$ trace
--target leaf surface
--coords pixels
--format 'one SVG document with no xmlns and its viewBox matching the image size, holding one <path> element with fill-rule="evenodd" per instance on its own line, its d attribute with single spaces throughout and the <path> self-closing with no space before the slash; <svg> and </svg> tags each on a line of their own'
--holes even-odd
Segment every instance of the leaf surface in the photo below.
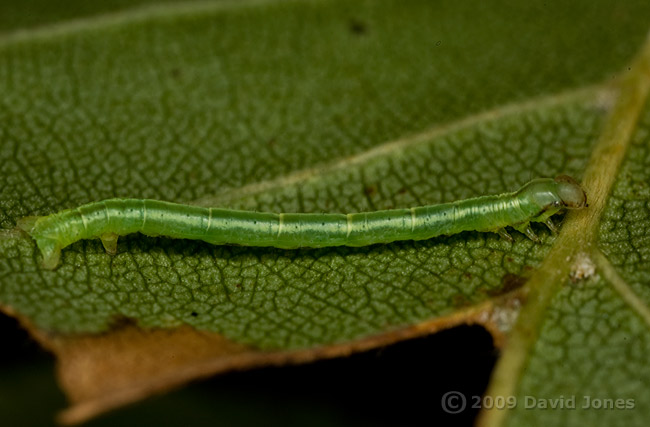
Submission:
<svg viewBox="0 0 650 427">
<path fill-rule="evenodd" d="M 646 333 L 645 248 L 646 165 L 605 160 L 643 158 L 648 141 L 643 109 L 649 66 L 645 60 L 648 4 L 536 3 L 525 6 L 465 5 L 452 2 L 340 1 L 263 1 L 170 3 L 88 17 L 30 30 L 4 32 L 0 40 L 0 304 L 59 356 L 61 381 L 74 404 L 65 419 L 74 422 L 194 378 L 230 369 L 343 355 L 463 323 L 483 323 L 505 347 L 503 360 L 518 360 L 512 367 L 498 366 L 491 392 L 506 391 L 519 397 L 594 392 L 636 400 L 636 408 L 624 413 L 631 420 L 645 418 L 647 375 L 633 383 L 624 372 L 643 373 L 640 346 Z M 514 190 L 533 177 L 564 173 L 582 179 L 590 197 L 598 195 L 588 213 L 568 214 L 559 238 L 537 228 L 543 243 L 535 244 L 518 233 L 513 244 L 485 232 L 359 248 L 289 250 L 214 246 L 198 242 L 132 235 L 120 240 L 116 257 L 106 254 L 98 241 L 83 241 L 66 248 L 57 271 L 43 271 L 33 241 L 15 228 L 16 220 L 112 197 L 151 198 L 212 206 L 282 212 L 351 212 L 416 206 Z M 526 411 L 521 405 L 510 413 L 487 412 L 482 419 L 487 425 L 526 425 L 532 417 L 602 421 L 593 411 Z M 563 375 L 552 361 L 571 355 L 576 367 L 584 356 L 607 367 L 607 384 L 592 381 L 588 374 Z M 609 343 L 627 343 L 626 359 L 607 365 Z M 576 277 L 572 266 L 592 263 L 599 274 Z M 521 322 L 508 334 L 522 306 L 522 319 L 533 319 L 527 336 Z M 574 261 L 553 272 L 548 264 L 562 255 Z M 639 369 L 625 371 L 625 360 L 638 360 Z M 601 298 L 606 308 L 588 304 Z M 608 329 L 594 320 L 600 314 Z M 626 123 L 623 132 L 611 123 Z"/>
</svg>

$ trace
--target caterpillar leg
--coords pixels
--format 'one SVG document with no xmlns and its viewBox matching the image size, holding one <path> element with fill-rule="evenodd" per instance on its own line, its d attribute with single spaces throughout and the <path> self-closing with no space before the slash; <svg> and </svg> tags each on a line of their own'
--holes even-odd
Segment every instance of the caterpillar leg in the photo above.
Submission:
<svg viewBox="0 0 650 427">
<path fill-rule="evenodd" d="M 504 229 L 502 228 L 503 229 L 498 229 L 496 232 L 503 238 L 508 241 L 512 243 L 514 240 L 510 234 Z"/>
<path fill-rule="evenodd" d="M 114 256 L 117 252 L 117 247 L 118 235 L 114 233 L 105 233 L 100 236 L 101 241 L 107 253 Z"/>
<path fill-rule="evenodd" d="M 40 250 L 43 257 L 42 264 L 43 268 L 51 270 L 55 269 L 58 265 L 60 260 L 61 250 L 58 242 L 52 239 L 42 238 L 36 240 L 37 245 Z"/>
<path fill-rule="evenodd" d="M 535 234 L 530 225 L 530 222 L 528 222 L 515 226 L 514 227 L 515 229 L 521 232 L 527 236 L 528 238 L 537 243 L 540 241 L 539 237 Z"/>
<path fill-rule="evenodd" d="M 545 222 L 544 222 L 553 234 L 557 234 L 559 230 L 558 229 L 557 227 L 550 218 L 547 218 Z"/>
</svg>

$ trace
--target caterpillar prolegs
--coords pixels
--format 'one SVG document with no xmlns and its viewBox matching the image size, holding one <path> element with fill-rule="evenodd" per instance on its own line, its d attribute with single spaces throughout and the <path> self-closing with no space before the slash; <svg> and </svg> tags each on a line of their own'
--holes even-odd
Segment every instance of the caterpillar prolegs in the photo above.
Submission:
<svg viewBox="0 0 650 427">
<path fill-rule="evenodd" d="M 530 222 L 544 222 L 555 233 L 555 227 L 549 218 L 563 209 L 579 209 L 587 206 L 585 193 L 577 182 L 568 176 L 532 180 L 516 192 L 477 197 L 448 203 L 400 209 L 345 214 L 325 213 L 274 213 L 200 207 L 146 199 L 111 199 L 90 203 L 42 217 L 27 217 L 19 220 L 19 226 L 33 237 L 43 256 L 43 268 L 54 269 L 58 265 L 61 250 L 71 244 L 82 239 L 100 238 L 107 252 L 115 254 L 118 236 L 139 232 L 145 235 L 200 240 L 216 245 L 229 244 L 290 249 L 305 247 L 360 246 L 404 240 L 419 240 L 466 231 L 496 232 L 511 240 L 504 227 L 510 226 L 525 234 L 534 241 L 538 240 L 530 226 Z"/>
</svg>

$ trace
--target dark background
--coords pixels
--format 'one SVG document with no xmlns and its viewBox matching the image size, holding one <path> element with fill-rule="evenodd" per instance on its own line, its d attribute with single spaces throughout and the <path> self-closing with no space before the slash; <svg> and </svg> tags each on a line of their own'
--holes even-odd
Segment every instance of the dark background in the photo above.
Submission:
<svg viewBox="0 0 650 427">
<path fill-rule="evenodd" d="M 467 410 L 457 415 L 445 414 L 440 403 L 442 394 L 456 389 L 467 396 L 479 395 L 485 391 L 497 354 L 490 335 L 479 326 L 462 326 L 436 334 L 357 354 L 350 357 L 326 360 L 304 365 L 258 369 L 215 376 L 211 379 L 193 383 L 177 391 L 154 397 L 102 416 L 85 425 L 94 426 L 149 424 L 164 425 L 259 426 L 394 426 L 447 425 L 471 426 L 476 415 L 476 410 Z M 34 342 L 13 318 L 0 314 L 0 332 L 3 342 L 0 353 L 0 426 L 52 425 L 56 412 L 65 407 L 66 401 L 54 378 L 54 359 Z"/>
</svg>

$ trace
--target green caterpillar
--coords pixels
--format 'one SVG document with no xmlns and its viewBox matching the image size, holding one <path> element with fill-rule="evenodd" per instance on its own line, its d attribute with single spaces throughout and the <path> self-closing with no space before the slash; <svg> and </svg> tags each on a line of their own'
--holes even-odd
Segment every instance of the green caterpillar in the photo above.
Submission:
<svg viewBox="0 0 650 427">
<path fill-rule="evenodd" d="M 59 262 L 61 249 L 82 239 L 100 238 L 107 252 L 115 255 L 118 236 L 139 232 L 146 235 L 199 240 L 218 245 L 229 244 L 290 249 L 305 247 L 360 246 L 404 240 L 419 240 L 466 231 L 497 232 L 506 238 L 513 240 L 503 228 L 511 226 L 535 241 L 539 240 L 530 227 L 530 222 L 545 222 L 552 231 L 556 231 L 550 217 L 563 209 L 579 209 L 587 206 L 585 193 L 576 181 L 566 175 L 554 179 L 546 178 L 532 180 L 516 192 L 472 198 L 449 203 L 409 208 L 345 214 L 287 213 L 271 213 L 199 207 L 145 199 L 111 199 L 87 204 L 42 217 L 27 217 L 20 220 L 18 225 L 33 237 L 42 254 L 44 268 L 55 269 Z"/>
</svg>

